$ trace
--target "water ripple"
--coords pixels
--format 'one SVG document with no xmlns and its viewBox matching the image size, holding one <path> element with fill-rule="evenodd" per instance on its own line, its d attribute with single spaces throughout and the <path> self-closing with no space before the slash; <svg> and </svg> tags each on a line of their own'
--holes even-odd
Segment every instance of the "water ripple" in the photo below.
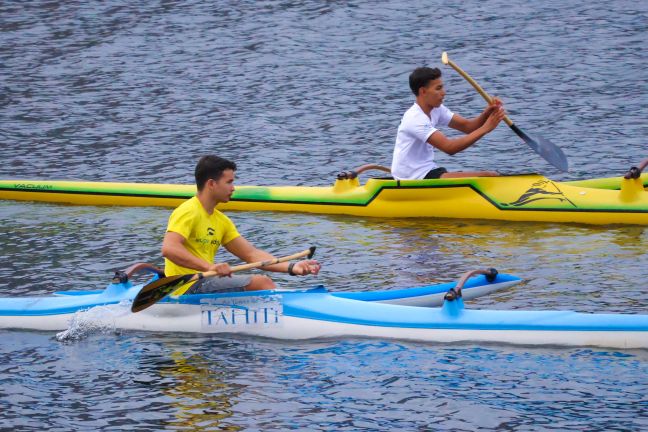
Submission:
<svg viewBox="0 0 648 432">
<path fill-rule="evenodd" d="M 570 174 L 558 173 L 503 126 L 462 155 L 438 157 L 448 169 L 498 169 L 503 172 L 540 172 L 555 179 L 616 176 L 646 156 L 648 5 L 637 1 L 585 2 L 549 0 L 515 5 L 500 0 L 425 2 L 416 6 L 397 0 L 376 3 L 363 1 L 69 2 L 32 0 L 0 3 L 0 118 L 0 177 L 190 183 L 196 157 L 209 152 L 237 160 L 240 184 L 329 185 L 337 172 L 371 162 L 389 165 L 396 127 L 411 101 L 406 77 L 416 65 L 440 66 L 439 55 L 444 50 L 491 93 L 502 97 L 513 120 L 527 132 L 545 135 L 564 149 L 572 166 Z M 648 414 L 646 352 L 492 346 L 415 344 L 369 340 L 318 341 L 287 343 L 246 338 L 89 332 L 76 341 L 58 342 L 51 333 L 0 331 L 1 429 L 96 430 L 270 430 L 274 429 L 371 430 L 646 430 Z M 399 288 L 453 280 L 470 268 L 488 266 L 524 277 L 525 282 L 507 291 L 471 302 L 471 307 L 510 309 L 571 309 L 586 312 L 645 313 L 648 231 L 642 227 L 596 227 L 430 220 L 412 221 L 259 213 L 231 213 L 240 230 L 257 245 L 280 255 L 316 243 L 324 271 L 307 282 L 339 290 Z M 141 260 L 161 265 L 160 244 L 170 210 L 158 208 L 94 208 L 2 202 L 0 206 L 0 296 L 40 295 L 66 289 L 100 289 L 110 280 L 113 271 Z M 463 79 L 444 67 L 448 106 L 466 116 L 476 115 L 485 104 Z M 301 287 L 305 280 L 276 275 L 279 285 Z"/>
</svg>

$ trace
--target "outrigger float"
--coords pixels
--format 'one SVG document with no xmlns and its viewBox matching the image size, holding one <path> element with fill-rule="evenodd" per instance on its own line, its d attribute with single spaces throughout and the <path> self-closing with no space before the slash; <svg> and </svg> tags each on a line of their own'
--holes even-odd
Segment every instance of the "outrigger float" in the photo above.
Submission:
<svg viewBox="0 0 648 432">
<path fill-rule="evenodd" d="M 306 212 L 310 213 L 351 215 L 369 217 L 410 218 L 418 217 L 482 219 L 516 221 L 559 222 L 593 224 L 631 224 L 648 225 L 648 174 L 640 174 L 648 163 L 648 158 L 638 167 L 634 167 L 623 177 L 557 182 L 535 174 L 467 178 L 399 181 L 391 178 L 369 178 L 364 184 L 360 184 L 358 174 L 371 169 L 390 170 L 379 165 L 365 165 L 355 170 L 341 173 L 333 185 L 326 187 L 291 186 L 237 186 L 230 202 L 218 205 L 221 210 Z M 58 181 L 1 180 L 0 185 L 0 200 L 36 201 L 83 205 L 163 206 L 175 207 L 196 193 L 195 186 L 191 185 Z"/>
<path fill-rule="evenodd" d="M 112 315 L 111 322 L 115 329 L 147 331 L 242 334 L 288 340 L 341 337 L 369 337 L 432 342 L 499 343 L 533 345 L 593 346 L 616 348 L 648 348 L 648 315 L 591 314 L 568 311 L 520 311 L 470 310 L 465 308 L 462 295 L 483 288 L 491 291 L 512 286 L 520 281 L 518 277 L 496 273 L 493 269 L 468 272 L 455 283 L 405 290 L 374 292 L 344 292 L 332 293 L 321 287 L 305 290 L 281 290 L 168 297 L 139 313 L 131 313 L 129 304 L 142 287 L 131 283 L 125 273 L 117 274 L 115 280 L 103 291 L 58 292 L 56 296 L 0 299 L 0 327 L 39 330 L 66 330 L 76 314 L 89 313 L 96 307 L 114 306 L 122 312 Z M 423 297 L 440 290 L 446 292 L 441 307 L 422 307 L 430 304 L 429 298 L 421 302 Z"/>
</svg>

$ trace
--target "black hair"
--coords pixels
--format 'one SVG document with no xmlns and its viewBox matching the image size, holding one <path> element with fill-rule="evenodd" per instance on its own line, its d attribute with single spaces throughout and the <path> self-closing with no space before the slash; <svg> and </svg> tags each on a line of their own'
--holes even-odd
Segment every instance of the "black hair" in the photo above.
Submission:
<svg viewBox="0 0 648 432">
<path fill-rule="evenodd" d="M 419 89 L 428 85 L 429 82 L 437 79 L 441 77 L 441 71 L 437 68 L 419 67 L 412 72 L 409 77 L 409 84 L 412 91 L 414 95 L 418 96 Z"/>
<path fill-rule="evenodd" d="M 236 164 L 229 160 L 212 155 L 201 156 L 195 168 L 195 178 L 198 191 L 202 190 L 206 182 L 210 179 L 219 180 L 223 174 L 224 171 L 229 169 L 236 172 Z"/>
</svg>

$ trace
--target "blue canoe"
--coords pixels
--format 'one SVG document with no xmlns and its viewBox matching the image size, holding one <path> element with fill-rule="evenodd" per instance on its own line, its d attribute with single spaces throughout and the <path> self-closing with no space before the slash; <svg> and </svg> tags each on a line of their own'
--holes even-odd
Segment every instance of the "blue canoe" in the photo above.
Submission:
<svg viewBox="0 0 648 432">
<path fill-rule="evenodd" d="M 50 297 L 0 298 L 0 328 L 13 328 L 47 330 L 65 330 L 75 315 L 101 310 L 102 318 L 118 329 L 146 331 L 214 333 L 235 333 L 290 340 L 337 337 L 371 337 L 434 342 L 487 342 L 532 345 L 597 346 L 616 348 L 648 348 L 648 315 L 579 313 L 571 311 L 518 311 L 472 310 L 464 308 L 463 297 L 443 301 L 442 307 L 425 307 L 406 305 L 402 303 L 416 304 L 415 297 L 428 296 L 435 290 L 438 295 L 453 287 L 453 283 L 403 290 L 368 292 L 345 292 L 331 293 L 321 286 L 307 290 L 242 292 L 204 295 L 184 295 L 177 298 L 168 297 L 142 312 L 132 314 L 129 304 L 142 287 L 128 282 L 111 283 L 104 291 L 62 292 Z M 464 288 L 464 299 L 473 290 L 486 286 L 497 289 L 517 284 L 521 279 L 500 273 L 491 283 L 483 276 L 469 278 Z"/>
<path fill-rule="evenodd" d="M 131 302 L 145 284 L 134 285 L 127 276 L 118 272 L 112 282 L 103 290 L 79 291 L 59 291 L 50 296 L 0 298 L 0 328 L 17 328 L 41 330 L 57 330 L 67 328 L 68 323 L 73 314 L 100 306 L 114 305 Z M 438 306 L 442 304 L 445 293 L 457 285 L 457 281 L 412 288 L 389 290 L 336 292 L 329 294 L 333 297 L 359 301 L 423 307 Z M 499 274 L 490 280 L 484 275 L 478 275 L 469 279 L 463 288 L 463 297 L 468 300 L 510 287 L 520 282 L 519 278 L 508 275 Z M 179 298 L 166 297 L 159 304 L 168 305 L 198 303 L 221 298 L 225 294 L 211 294 L 207 295 L 185 295 Z M 256 297 L 263 297 L 281 295 L 321 293 L 326 290 L 322 286 L 304 290 L 276 290 L 234 294 Z M 156 274 L 149 282 L 159 279 Z"/>
</svg>

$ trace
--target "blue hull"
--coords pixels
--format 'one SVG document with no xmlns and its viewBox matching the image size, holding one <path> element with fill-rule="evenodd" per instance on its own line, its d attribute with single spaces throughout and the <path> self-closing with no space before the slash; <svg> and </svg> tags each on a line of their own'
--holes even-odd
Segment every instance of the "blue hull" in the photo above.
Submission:
<svg viewBox="0 0 648 432">
<path fill-rule="evenodd" d="M 108 319 L 115 328 L 144 331 L 219 333 L 235 333 L 291 340 L 328 337 L 373 337 L 435 342 L 477 342 L 543 345 L 599 346 L 617 348 L 648 348 L 648 315 L 612 314 L 588 314 L 569 311 L 501 311 L 464 309 L 463 299 L 444 302 L 442 307 L 419 307 L 379 302 L 420 297 L 424 291 L 436 290 L 442 292 L 455 284 L 447 284 L 403 290 L 360 293 L 329 293 L 322 287 L 299 291 L 274 291 L 227 293 L 215 295 L 185 295 L 178 298 L 168 298 L 139 313 L 130 313 L 130 302 L 142 287 L 126 284 L 111 284 L 103 293 L 72 292 L 52 297 L 0 299 L 0 328 L 24 328 L 48 330 L 65 330 L 72 316 L 98 310 L 94 306 L 106 305 L 110 312 Z M 470 280 L 465 292 L 490 284 L 481 276 Z M 499 275 L 492 285 L 518 283 L 519 279 L 513 276 Z"/>
<path fill-rule="evenodd" d="M 105 290 L 89 291 L 64 291 L 56 292 L 54 296 L 14 298 L 0 298 L 0 316 L 40 316 L 68 314 L 93 307 L 113 304 L 117 304 L 123 301 L 131 301 L 144 285 L 134 285 L 130 282 L 110 284 Z M 443 295 L 451 288 L 455 286 L 455 282 L 406 289 L 377 291 L 337 292 L 331 294 L 332 296 L 369 302 L 380 302 L 418 306 L 430 306 L 442 304 Z M 493 282 L 488 282 L 483 275 L 474 277 L 469 280 L 464 288 L 464 297 L 468 299 L 514 285 L 520 282 L 520 278 L 511 275 L 499 274 Z M 176 299 L 169 297 L 164 299 L 159 303 L 167 304 L 191 302 L 197 299 L 220 298 L 225 294 L 212 294 L 210 295 L 186 295 Z M 322 286 L 300 291 L 311 293 L 326 291 Z M 282 291 L 267 291 L 252 293 L 256 295 L 271 295 Z"/>
</svg>

